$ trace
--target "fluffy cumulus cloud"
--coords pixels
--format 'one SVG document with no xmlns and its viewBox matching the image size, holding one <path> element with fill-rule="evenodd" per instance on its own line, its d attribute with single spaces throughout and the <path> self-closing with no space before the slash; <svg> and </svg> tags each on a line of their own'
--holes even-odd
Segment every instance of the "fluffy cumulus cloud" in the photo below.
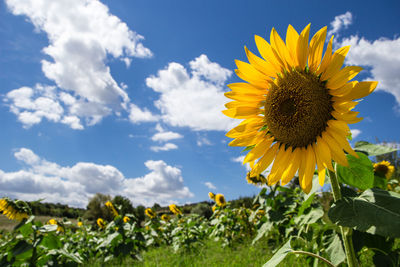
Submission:
<svg viewBox="0 0 400 267">
<path fill-rule="evenodd" d="M 335 16 L 334 20 L 330 23 L 331 28 L 328 32 L 328 36 L 330 36 L 334 34 L 339 34 L 340 31 L 344 28 L 344 29 L 351 25 L 353 21 L 353 17 L 351 12 L 347 11 L 346 13 L 336 16 Z"/>
<path fill-rule="evenodd" d="M 349 53 L 346 57 L 346 64 L 351 65 L 357 65 L 366 66 L 369 73 L 369 79 L 378 81 L 377 90 L 382 90 L 393 95 L 399 108 L 400 104 L 400 37 L 393 39 L 381 38 L 377 40 L 369 41 L 363 37 L 355 36 L 351 36 L 342 40 L 341 45 L 351 45 L 351 49 Z"/>
<path fill-rule="evenodd" d="M 212 190 L 216 190 L 217 189 L 215 185 L 210 182 L 204 182 L 204 185 L 208 188 Z"/>
<path fill-rule="evenodd" d="M 164 151 L 166 151 L 178 149 L 178 146 L 176 144 L 172 143 L 165 143 L 165 144 L 158 146 L 151 146 L 150 149 L 155 152 Z"/>
<path fill-rule="evenodd" d="M 183 178 L 180 169 L 168 165 L 163 161 L 146 161 L 145 164 L 149 171 L 145 176 L 137 178 L 127 178 L 114 166 L 97 164 L 88 162 L 79 162 L 71 167 L 68 166 L 64 167 L 41 158 L 32 151 L 26 148 L 21 148 L 14 153 L 15 158 L 24 164 L 24 168 L 15 172 L 5 172 L 0 169 L 0 195 L 27 200 L 36 200 L 42 198 L 49 202 L 59 202 L 78 207 L 85 207 L 89 198 L 98 192 L 113 195 L 123 195 L 129 197 L 134 204 L 151 205 L 155 203 L 166 204 L 179 199 L 192 197 L 194 195 L 190 191 L 184 184 Z"/>
<path fill-rule="evenodd" d="M 44 118 L 51 121 L 65 123 L 76 129 L 82 129 L 81 117 L 89 125 L 95 124 L 114 110 L 136 108 L 128 104 L 129 98 L 125 91 L 123 86 L 118 85 L 111 75 L 109 67 L 105 63 L 108 55 L 121 60 L 129 66 L 132 57 L 148 57 L 152 55 L 151 51 L 142 44 L 143 37 L 129 29 L 127 25 L 117 17 L 111 14 L 106 6 L 97 0 L 79 0 L 57 1 L 48 0 L 30 1 L 5 0 L 9 10 L 15 15 L 24 15 L 35 26 L 36 30 L 44 32 L 48 37 L 49 45 L 42 50 L 51 60 L 42 59 L 42 71 L 47 78 L 55 82 L 59 90 L 67 95 L 62 98 L 60 91 L 56 97 L 48 98 L 52 101 L 49 106 L 57 111 L 55 117 L 50 117 L 43 108 L 41 91 L 31 88 L 32 94 L 29 96 L 34 104 L 27 107 L 16 104 L 15 94 L 7 97 L 12 103 L 12 111 L 17 114 L 18 118 L 24 125 L 28 126 L 38 123 Z M 23 87 L 21 93 L 26 93 L 28 87 Z"/>
<path fill-rule="evenodd" d="M 224 84 L 228 78 L 232 75 L 231 71 L 222 67 L 218 64 L 209 60 L 204 54 L 189 62 L 190 70 L 178 63 L 172 62 L 164 69 L 146 79 L 146 84 L 156 92 L 160 93 L 160 97 L 155 103 L 156 107 L 161 111 L 161 119 L 166 123 L 173 126 L 188 127 L 194 131 L 207 130 L 227 130 L 237 123 L 232 119 L 228 118 L 221 113 L 227 100 L 223 94 L 225 91 Z"/>
<path fill-rule="evenodd" d="M 184 137 L 180 134 L 175 132 L 169 131 L 165 131 L 159 123 L 158 125 L 157 123 L 156 128 L 157 133 L 153 135 L 151 139 L 154 141 L 160 142 L 164 142 L 176 139 L 180 139 Z"/>
<path fill-rule="evenodd" d="M 358 129 L 352 129 L 350 130 L 352 135 L 352 139 L 354 139 L 358 137 L 361 133 L 362 131 Z"/>
</svg>

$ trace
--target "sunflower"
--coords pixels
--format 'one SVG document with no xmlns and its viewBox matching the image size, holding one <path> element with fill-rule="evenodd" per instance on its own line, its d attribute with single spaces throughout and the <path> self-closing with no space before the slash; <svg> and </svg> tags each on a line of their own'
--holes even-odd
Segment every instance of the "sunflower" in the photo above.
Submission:
<svg viewBox="0 0 400 267">
<path fill-rule="evenodd" d="M 102 218 L 98 218 L 97 220 L 97 224 L 102 230 L 104 228 L 106 224 L 105 223 L 103 219 Z"/>
<path fill-rule="evenodd" d="M 251 176 L 251 172 L 248 172 L 246 178 L 247 182 L 250 184 L 256 185 L 259 186 L 267 184 L 267 179 L 263 176 L 265 175 L 260 174 L 255 176 Z"/>
<path fill-rule="evenodd" d="M 50 219 L 47 223 L 47 224 L 56 225 L 57 225 L 57 230 L 55 231 L 60 232 L 64 232 L 64 228 L 63 227 L 58 221 L 54 219 Z"/>
<path fill-rule="evenodd" d="M 168 222 L 170 220 L 170 216 L 166 215 L 168 214 L 163 214 L 161 217 L 161 218 L 163 221 Z"/>
<path fill-rule="evenodd" d="M 109 208 L 115 217 L 118 216 L 118 213 L 113 205 L 110 201 L 107 201 L 105 204 L 106 207 Z"/>
<path fill-rule="evenodd" d="M 182 211 L 175 205 L 177 204 L 172 204 L 168 206 L 170 207 L 169 208 L 172 213 L 176 215 L 182 215 Z"/>
<path fill-rule="evenodd" d="M 155 218 L 156 216 L 156 214 L 152 210 L 151 208 L 147 208 L 145 211 L 145 214 L 151 219 Z"/>
<path fill-rule="evenodd" d="M 123 222 L 126 223 L 130 221 L 130 218 L 126 216 L 123 217 Z"/>
<path fill-rule="evenodd" d="M 83 226 L 83 222 L 82 221 L 78 221 L 77 224 L 78 228 L 79 227 Z"/>
<path fill-rule="evenodd" d="M 213 192 L 209 192 L 208 195 L 211 200 L 215 200 L 215 194 Z"/>
<path fill-rule="evenodd" d="M 215 196 L 215 200 L 216 204 L 220 207 L 224 207 L 226 205 L 226 201 L 224 195 L 222 194 L 216 194 Z"/>
<path fill-rule="evenodd" d="M 375 163 L 374 166 L 374 172 L 379 175 L 383 176 L 387 179 L 390 179 L 393 174 L 395 170 L 394 166 L 389 162 L 387 161 L 382 161 L 378 163 Z"/>
<path fill-rule="evenodd" d="M 310 192 L 315 166 L 317 166 L 320 186 L 324 184 L 326 168 L 333 171 L 332 160 L 344 166 L 349 166 L 344 151 L 357 157 L 346 138 L 350 133 L 348 124 L 359 122 L 362 118 L 356 117 L 359 112 L 351 111 L 358 103 L 353 101 L 369 94 L 376 88 L 377 82 L 373 81 L 363 82 L 351 81 L 363 68 L 356 66 L 348 66 L 341 68 L 350 47 L 346 46 L 338 49 L 332 54 L 333 35 L 322 56 L 326 37 L 327 27 L 320 29 L 308 43 L 310 28 L 309 23 L 300 34 L 289 24 L 285 43 L 273 27 L 270 36 L 270 44 L 260 36 L 255 36 L 255 41 L 262 58 L 255 55 L 245 47 L 249 63 L 236 60 L 237 69 L 236 74 L 246 83 L 234 83 L 227 86 L 233 91 L 225 93 L 226 97 L 235 100 L 225 105 L 227 109 L 222 112 L 229 117 L 243 120 L 238 126 L 229 131 L 226 135 L 234 139 L 229 145 L 246 147 L 249 151 L 242 163 L 250 163 L 252 176 L 260 175 L 273 161 L 267 184 L 272 185 L 280 181 L 282 185 L 286 184 L 298 173 L 301 188 L 305 193 Z"/>
<path fill-rule="evenodd" d="M 0 200 L 0 213 L 2 212 L 8 219 L 13 220 L 21 221 L 28 218 L 28 213 L 30 213 L 26 206 L 23 205 L 27 203 L 24 203 L 18 200 L 14 201 L 8 198 L 3 198 L 1 199 Z"/>
</svg>

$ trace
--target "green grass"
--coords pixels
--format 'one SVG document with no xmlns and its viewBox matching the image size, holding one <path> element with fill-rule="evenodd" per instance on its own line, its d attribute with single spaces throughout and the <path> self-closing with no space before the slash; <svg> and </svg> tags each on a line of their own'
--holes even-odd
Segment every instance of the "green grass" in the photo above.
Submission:
<svg viewBox="0 0 400 267">
<path fill-rule="evenodd" d="M 257 242 L 253 247 L 251 244 L 251 239 L 230 247 L 223 248 L 219 243 L 212 240 L 207 240 L 204 246 L 200 247 L 196 250 L 188 252 L 175 253 L 171 246 L 164 246 L 156 248 L 152 248 L 142 253 L 143 261 L 137 261 L 127 260 L 122 263 L 114 261 L 105 266 L 117 266 L 164 267 L 170 266 L 177 267 L 201 267 L 205 266 L 210 267 L 223 267 L 227 266 L 240 267 L 246 266 L 253 267 L 263 266 L 273 255 L 272 250 L 265 242 Z M 278 266 L 308 266 L 307 257 L 301 256 L 290 255 Z M 96 262 L 90 266 L 104 266 L 102 263 Z M 322 263 L 317 266 L 324 266 Z"/>
</svg>

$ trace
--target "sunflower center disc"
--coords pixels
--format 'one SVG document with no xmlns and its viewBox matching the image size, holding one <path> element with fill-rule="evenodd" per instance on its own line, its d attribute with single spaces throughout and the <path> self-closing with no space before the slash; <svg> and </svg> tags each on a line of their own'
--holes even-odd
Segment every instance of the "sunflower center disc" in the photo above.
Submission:
<svg viewBox="0 0 400 267">
<path fill-rule="evenodd" d="M 313 74 L 304 72 L 292 71 L 279 78 L 276 82 L 271 84 L 271 87 L 267 95 L 265 105 L 265 119 L 269 130 L 276 140 L 286 145 L 294 148 L 299 147 L 305 147 L 316 141 L 316 139 L 326 128 L 328 120 L 332 119 L 331 111 L 333 110 L 331 98 L 325 85 Z"/>
<path fill-rule="evenodd" d="M 376 169 L 376 172 L 381 174 L 385 175 L 387 174 L 389 169 L 388 168 L 386 165 L 380 164 L 379 164 Z"/>
</svg>

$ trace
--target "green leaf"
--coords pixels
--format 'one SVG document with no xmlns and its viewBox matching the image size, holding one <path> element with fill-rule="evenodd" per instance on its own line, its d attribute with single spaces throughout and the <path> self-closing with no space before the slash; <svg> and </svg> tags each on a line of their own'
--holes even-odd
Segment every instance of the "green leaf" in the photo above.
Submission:
<svg viewBox="0 0 400 267">
<path fill-rule="evenodd" d="M 347 227 L 351 227 L 357 230 L 380 235 L 387 237 L 400 237 L 400 194 L 375 188 L 364 191 L 360 196 L 353 198 L 345 198 L 338 201 L 332 206 L 328 213 L 330 220 L 334 223 Z"/>
<path fill-rule="evenodd" d="M 308 208 L 311 204 L 315 196 L 315 193 L 314 193 L 310 195 L 302 204 L 299 209 L 297 216 L 301 216 L 304 212 L 304 210 Z"/>
<path fill-rule="evenodd" d="M 12 250 L 12 254 L 15 256 L 19 256 L 18 255 L 26 252 L 32 249 L 33 247 L 32 245 L 28 243 L 24 240 L 20 240 L 13 248 Z"/>
<path fill-rule="evenodd" d="M 368 156 L 375 156 L 385 154 L 392 152 L 399 150 L 398 149 L 380 145 L 372 144 L 368 142 L 364 141 L 358 141 L 360 142 L 356 142 L 354 149 L 357 151 L 359 151 L 364 152 L 368 154 Z"/>
<path fill-rule="evenodd" d="M 28 238 L 29 235 L 33 233 L 32 223 L 30 222 L 28 223 L 26 223 L 18 228 L 18 231 L 22 234 L 24 238 Z"/>
<path fill-rule="evenodd" d="M 122 237 L 120 233 L 116 232 L 106 236 L 108 237 L 104 239 L 96 249 L 102 248 L 103 247 L 107 247 L 111 244 L 121 239 L 122 239 Z"/>
<path fill-rule="evenodd" d="M 61 247 L 61 243 L 58 238 L 58 237 L 51 233 L 50 233 L 45 236 L 44 237 L 41 242 L 40 245 L 45 247 L 48 249 L 57 249 Z"/>
<path fill-rule="evenodd" d="M 329 246 L 326 249 L 326 251 L 328 255 L 330 260 L 334 265 L 338 265 L 346 259 L 346 255 L 343 249 L 342 243 L 338 235 L 336 233 L 330 238 L 329 242 Z"/>
<path fill-rule="evenodd" d="M 345 167 L 337 164 L 337 174 L 339 181 L 348 185 L 364 190 L 368 189 L 373 187 L 374 183 L 374 178 L 373 167 L 372 163 L 368 157 L 364 154 L 360 152 L 356 152 L 359 157 L 359 159 L 349 154 L 347 155 L 347 159 L 350 167 Z"/>
<path fill-rule="evenodd" d="M 57 230 L 58 226 L 59 225 L 51 224 L 46 224 L 39 228 L 39 231 L 43 233 L 53 232 Z"/>
<path fill-rule="evenodd" d="M 273 267 L 278 265 L 287 255 L 293 251 L 293 250 L 290 245 L 291 239 L 291 237 L 273 256 L 270 260 L 263 265 L 263 267 Z"/>
<path fill-rule="evenodd" d="M 257 236 L 253 239 L 252 244 L 252 245 L 265 235 L 266 237 L 271 230 L 273 226 L 273 224 L 272 223 L 267 221 L 258 229 Z"/>
</svg>

